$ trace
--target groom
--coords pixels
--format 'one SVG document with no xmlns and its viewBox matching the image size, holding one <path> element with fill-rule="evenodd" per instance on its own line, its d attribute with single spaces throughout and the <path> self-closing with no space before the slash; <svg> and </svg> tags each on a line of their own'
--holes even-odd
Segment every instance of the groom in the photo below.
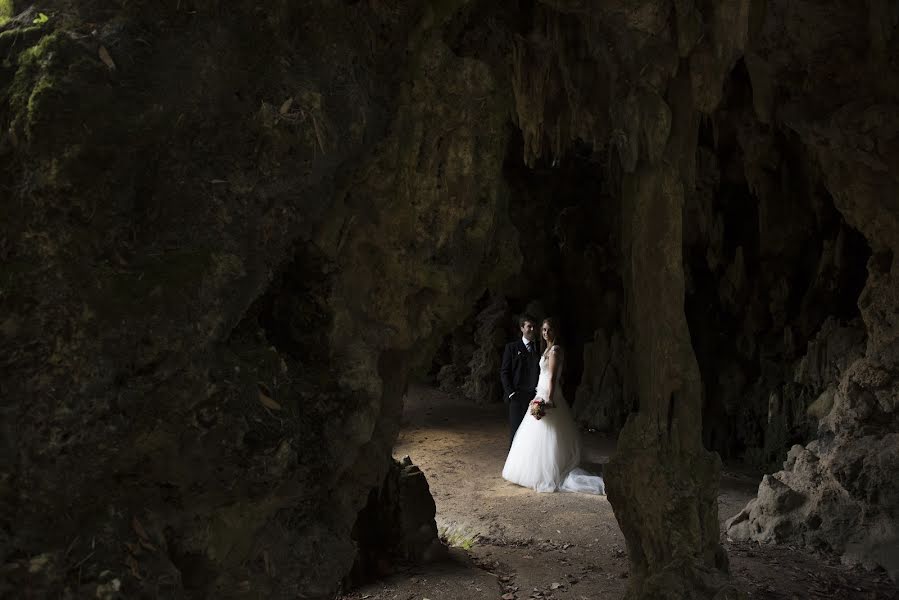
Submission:
<svg viewBox="0 0 899 600">
<path fill-rule="evenodd" d="M 521 339 L 511 342 L 505 346 L 500 372 L 500 376 L 504 392 L 504 398 L 509 408 L 510 444 L 528 409 L 529 404 L 535 396 L 539 373 L 539 355 L 535 339 L 537 323 L 535 319 L 529 315 L 522 315 L 519 320 L 519 326 L 521 333 Z"/>
</svg>

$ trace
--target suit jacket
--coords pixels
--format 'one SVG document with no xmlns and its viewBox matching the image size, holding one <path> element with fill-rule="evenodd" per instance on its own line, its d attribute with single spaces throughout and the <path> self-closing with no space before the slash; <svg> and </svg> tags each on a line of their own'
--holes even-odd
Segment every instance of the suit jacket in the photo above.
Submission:
<svg viewBox="0 0 899 600">
<path fill-rule="evenodd" d="M 539 373 L 539 353 L 536 348 L 536 341 L 532 342 L 535 348 L 534 353 L 529 353 L 524 343 L 520 339 L 505 345 L 500 372 L 500 376 L 504 392 L 504 401 L 508 403 L 511 394 L 516 393 L 535 394 Z M 533 399 L 533 394 L 525 400 L 529 401 Z"/>
</svg>

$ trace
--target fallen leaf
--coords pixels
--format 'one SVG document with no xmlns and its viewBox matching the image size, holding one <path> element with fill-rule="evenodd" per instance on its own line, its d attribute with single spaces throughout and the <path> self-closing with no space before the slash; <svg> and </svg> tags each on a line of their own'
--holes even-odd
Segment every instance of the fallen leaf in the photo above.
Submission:
<svg viewBox="0 0 899 600">
<path fill-rule="evenodd" d="M 149 537 L 146 531 L 135 515 L 132 520 L 132 527 L 136 534 L 143 540 L 148 540 Z"/>
<path fill-rule="evenodd" d="M 271 392 L 265 384 L 259 382 L 257 383 L 258 391 L 258 398 L 260 403 L 267 408 L 273 410 L 282 410 L 282 406 L 271 397 Z"/>
<path fill-rule="evenodd" d="M 502 600 L 514 600 L 515 596 L 513 593 L 508 593 L 501 596 Z"/>
<path fill-rule="evenodd" d="M 285 115 L 291 107 L 294 101 L 293 97 L 290 97 L 281 104 L 279 111 L 280 115 Z"/>
<path fill-rule="evenodd" d="M 553 582 L 550 587 L 552 591 L 560 588 L 561 586 L 562 588 L 562 584 L 557 582 Z"/>
<path fill-rule="evenodd" d="M 99 57 L 102 61 L 109 69 L 114 70 L 116 69 L 116 65 L 108 51 L 105 46 L 100 45 L 98 52 Z"/>
<path fill-rule="evenodd" d="M 148 541 L 144 539 L 140 539 L 140 544 L 145 548 L 151 551 L 155 552 L 156 548 L 153 544 Z"/>
<path fill-rule="evenodd" d="M 142 579 L 142 576 L 140 574 L 138 562 L 136 560 L 133 556 L 129 555 L 126 559 L 126 563 L 129 567 L 133 576 L 137 579 Z"/>
</svg>

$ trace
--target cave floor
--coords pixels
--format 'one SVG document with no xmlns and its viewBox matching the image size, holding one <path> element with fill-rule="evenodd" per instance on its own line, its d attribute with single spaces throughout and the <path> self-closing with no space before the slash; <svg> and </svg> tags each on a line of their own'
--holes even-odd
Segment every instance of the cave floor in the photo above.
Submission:
<svg viewBox="0 0 899 600">
<path fill-rule="evenodd" d="M 425 472 L 436 503 L 438 528 L 452 546 L 447 559 L 427 565 L 395 568 L 393 574 L 343 596 L 346 600 L 454 600 L 481 598 L 611 599 L 624 597 L 629 571 L 624 539 L 606 497 L 567 493 L 539 494 L 506 482 L 500 477 L 508 443 L 505 410 L 503 405 L 477 406 L 427 386 L 411 386 L 407 396 L 401 432 L 394 451 L 397 458 L 407 455 Z M 842 598 L 899 598 L 899 593 L 884 574 L 844 566 L 832 557 L 817 556 L 797 548 L 732 542 L 722 535 L 734 577 L 751 598 L 769 599 Z M 754 496 L 760 475 L 725 469 L 719 497 L 719 517 L 722 525 Z M 597 473 L 614 451 L 614 439 L 585 432 L 583 436 L 583 465 Z"/>
</svg>

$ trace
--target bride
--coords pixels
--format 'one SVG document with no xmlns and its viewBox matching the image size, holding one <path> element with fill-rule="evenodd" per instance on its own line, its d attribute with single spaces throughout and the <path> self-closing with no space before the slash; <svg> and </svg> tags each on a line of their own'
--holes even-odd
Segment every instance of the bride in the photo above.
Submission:
<svg viewBox="0 0 899 600">
<path fill-rule="evenodd" d="M 559 384 L 565 357 L 557 336 L 558 327 L 555 319 L 549 318 L 543 321 L 541 328 L 542 341 L 545 348 L 539 363 L 540 371 L 535 402 L 544 401 L 546 407 L 544 416 L 537 416 L 529 409 L 515 434 L 502 474 L 503 478 L 513 483 L 542 492 L 569 491 L 597 494 L 604 494 L 604 484 L 601 477 L 592 475 L 577 467 L 580 459 L 579 433 Z"/>
</svg>

